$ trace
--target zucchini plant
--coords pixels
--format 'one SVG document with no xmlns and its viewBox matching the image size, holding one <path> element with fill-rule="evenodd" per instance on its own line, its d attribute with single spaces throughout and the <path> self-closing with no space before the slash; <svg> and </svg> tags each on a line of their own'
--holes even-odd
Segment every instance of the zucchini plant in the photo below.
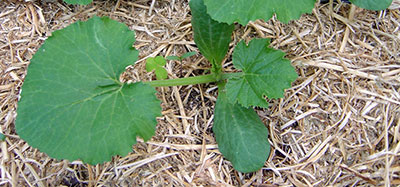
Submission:
<svg viewBox="0 0 400 187">
<path fill-rule="evenodd" d="M 267 129 L 252 107 L 266 108 L 268 104 L 266 97 L 273 99 L 283 97 L 284 92 L 298 76 L 283 52 L 268 47 L 269 39 L 253 39 L 248 43 L 241 41 L 236 45 L 232 56 L 233 64 L 239 71 L 234 73 L 227 73 L 223 71 L 222 61 L 226 56 L 234 27 L 233 23 L 223 23 L 213 20 L 207 13 L 207 9 L 202 0 L 191 0 L 192 22 L 195 42 L 201 53 L 211 64 L 210 74 L 192 77 L 173 79 L 166 79 L 165 71 L 161 70 L 166 62 L 158 57 L 146 61 L 151 64 L 146 66 L 147 71 L 155 71 L 158 80 L 150 81 L 139 81 L 129 84 L 121 82 L 119 78 L 125 67 L 138 60 L 138 51 L 132 46 L 135 41 L 135 34 L 125 25 L 106 17 L 93 17 L 84 22 L 78 21 L 63 29 L 53 32 L 40 48 L 31 60 L 23 86 L 17 110 L 16 128 L 18 135 L 32 146 L 57 159 L 80 160 L 91 165 L 109 161 L 113 155 L 128 155 L 138 136 L 147 141 L 154 135 L 157 122 L 156 117 L 161 116 L 160 100 L 157 100 L 155 87 L 199 84 L 215 82 L 218 86 L 218 96 L 215 108 L 213 128 L 220 152 L 231 162 L 236 170 L 243 172 L 251 172 L 260 169 L 267 159 L 270 151 Z M 247 23 L 246 18 L 240 23 Z"/>
</svg>

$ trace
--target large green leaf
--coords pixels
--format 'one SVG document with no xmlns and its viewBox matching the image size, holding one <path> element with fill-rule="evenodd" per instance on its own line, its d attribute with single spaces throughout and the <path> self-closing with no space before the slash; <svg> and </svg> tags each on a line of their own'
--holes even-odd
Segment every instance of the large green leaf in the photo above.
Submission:
<svg viewBox="0 0 400 187">
<path fill-rule="evenodd" d="M 383 10 L 387 8 L 391 5 L 392 1 L 393 0 L 350 0 L 352 3 L 362 8 L 370 10 L 374 10 L 378 11 L 379 10 Z"/>
<path fill-rule="evenodd" d="M 220 68 L 221 64 L 220 64 L 224 58 L 228 50 L 229 44 L 231 40 L 231 35 L 235 25 L 230 25 L 212 20 L 210 16 L 206 13 L 206 8 L 203 3 L 203 0 L 190 0 L 190 6 L 192 14 L 192 24 L 194 35 L 194 40 L 201 53 L 211 62 L 214 68 L 218 70 Z"/>
<path fill-rule="evenodd" d="M 237 103 L 233 104 L 230 102 L 221 84 L 219 87 L 219 94 L 215 109 L 215 114 L 213 128 L 218 145 L 219 151 L 223 154 L 225 158 L 231 161 L 235 169 L 241 172 L 251 172 L 256 171 L 262 167 L 267 159 L 270 151 L 270 146 L 268 140 L 268 131 L 256 113 L 252 108 L 246 108 Z"/>
<path fill-rule="evenodd" d="M 269 105 L 264 98 L 264 96 L 271 98 L 279 98 L 283 97 L 284 89 L 289 88 L 291 84 L 297 77 L 297 75 L 289 60 L 283 58 L 285 53 L 268 47 L 269 43 L 269 39 L 252 39 L 247 47 L 244 41 L 239 42 L 235 49 L 233 56 L 233 61 L 234 67 L 243 71 L 242 75 L 240 77 L 236 77 L 229 79 L 226 87 L 228 96 L 233 103 L 237 101 L 245 107 L 254 106 L 266 107 Z"/>
<path fill-rule="evenodd" d="M 112 155 L 125 155 L 132 150 L 132 145 L 136 143 L 136 137 L 140 136 L 147 140 L 151 138 L 155 131 L 156 117 L 161 115 L 160 101 L 155 96 L 155 89 L 146 84 L 138 83 L 127 85 L 119 82 L 119 77 L 127 65 L 134 63 L 137 59 L 138 53 L 132 46 L 135 40 L 133 32 L 129 30 L 127 26 L 105 17 L 94 17 L 85 22 L 77 22 L 61 30 L 53 32 L 52 36 L 48 38 L 31 60 L 22 90 L 17 112 L 16 129 L 20 137 L 36 148 L 55 158 L 73 160 L 80 159 L 87 163 L 94 164 L 110 160 Z"/>
<path fill-rule="evenodd" d="M 204 2 L 207 7 L 207 11 L 213 19 L 230 24 L 236 22 L 240 23 L 242 25 L 246 25 L 249 21 L 253 21 L 259 19 L 269 20 L 275 13 L 278 19 L 287 24 L 290 20 L 297 19 L 304 13 L 310 13 L 313 8 L 316 1 L 314 0 L 204 0 Z"/>
<path fill-rule="evenodd" d="M 62 0 L 65 2 L 69 4 L 74 4 L 74 5 L 78 4 L 82 5 L 86 5 L 90 4 L 93 0 Z"/>
</svg>

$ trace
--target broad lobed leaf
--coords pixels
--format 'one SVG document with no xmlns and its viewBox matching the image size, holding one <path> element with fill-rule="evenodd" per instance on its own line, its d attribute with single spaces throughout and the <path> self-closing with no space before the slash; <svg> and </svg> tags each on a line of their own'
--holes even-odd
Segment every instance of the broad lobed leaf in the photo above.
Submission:
<svg viewBox="0 0 400 187">
<path fill-rule="evenodd" d="M 252 108 L 246 108 L 237 103 L 232 104 L 229 100 L 224 90 L 223 86 L 219 86 L 219 93 L 215 109 L 215 115 L 213 129 L 218 145 L 219 151 L 223 154 L 225 158 L 231 161 L 235 169 L 241 172 L 251 172 L 259 170 L 264 164 L 268 157 L 270 150 L 270 146 L 268 140 L 268 131 L 256 113 Z"/>
<path fill-rule="evenodd" d="M 207 13 L 206 8 L 203 3 L 203 0 L 192 0 L 189 2 L 192 14 L 192 19 L 191 21 L 194 34 L 194 40 L 201 53 L 212 63 L 213 67 L 217 69 L 220 68 L 222 60 L 223 60 L 228 50 L 229 44 L 231 40 L 231 36 L 235 25 L 230 25 L 223 23 L 218 22 L 212 19 Z"/>
<path fill-rule="evenodd" d="M 227 94 L 233 104 L 237 101 L 245 107 L 253 106 L 266 107 L 269 105 L 264 98 L 266 96 L 271 99 L 283 97 L 284 90 L 290 87 L 292 82 L 297 78 L 297 75 L 289 60 L 285 59 L 284 58 L 285 53 L 268 47 L 269 43 L 269 39 L 252 39 L 247 47 L 244 41 L 239 42 L 234 51 L 233 58 L 233 64 L 236 69 L 242 70 L 243 74 L 239 77 L 229 79 L 226 86 Z"/>
<path fill-rule="evenodd" d="M 54 158 L 61 159 L 75 160 L 80 159 L 87 163 L 95 164 L 110 160 L 113 155 L 125 155 L 132 150 L 132 145 L 136 143 L 136 137 L 139 136 L 146 140 L 150 139 L 154 133 L 156 122 L 155 118 L 161 115 L 160 101 L 155 96 L 155 89 L 146 84 L 140 83 L 125 85 L 119 82 L 119 77 L 127 65 L 133 64 L 137 60 L 138 52 L 132 46 L 135 40 L 134 32 L 129 30 L 127 26 L 105 17 L 94 17 L 85 22 L 77 22 L 61 30 L 54 32 L 44 43 L 32 59 L 22 88 L 21 99 L 18 104 L 16 124 L 16 130 L 20 137 L 36 148 Z"/>
<path fill-rule="evenodd" d="M 315 4 L 316 0 L 204 0 L 204 2 L 207 7 L 207 13 L 214 19 L 218 21 L 223 22 L 230 24 L 237 22 L 242 25 L 246 25 L 250 21 L 254 21 L 258 19 L 269 20 L 276 13 L 278 20 L 287 23 L 291 20 L 299 18 L 302 14 L 311 12 Z"/>
</svg>

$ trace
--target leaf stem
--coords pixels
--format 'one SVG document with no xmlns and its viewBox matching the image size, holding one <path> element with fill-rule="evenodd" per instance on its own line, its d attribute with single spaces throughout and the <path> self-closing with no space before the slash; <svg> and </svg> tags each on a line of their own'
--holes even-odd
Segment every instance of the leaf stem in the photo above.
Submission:
<svg viewBox="0 0 400 187">
<path fill-rule="evenodd" d="M 243 74 L 243 72 L 236 72 L 234 73 L 223 73 L 222 76 L 222 80 L 233 78 L 237 78 L 242 76 Z"/>
<path fill-rule="evenodd" d="M 207 83 L 219 81 L 215 75 L 213 74 L 207 74 L 209 75 L 204 75 L 191 77 L 174 79 L 163 80 L 147 81 L 143 83 L 145 83 L 151 85 L 149 86 L 158 87 L 177 86 L 190 85 Z M 239 77 L 243 74 L 240 72 L 236 73 L 223 73 L 221 77 L 223 81 L 224 80 L 230 78 Z"/>
</svg>

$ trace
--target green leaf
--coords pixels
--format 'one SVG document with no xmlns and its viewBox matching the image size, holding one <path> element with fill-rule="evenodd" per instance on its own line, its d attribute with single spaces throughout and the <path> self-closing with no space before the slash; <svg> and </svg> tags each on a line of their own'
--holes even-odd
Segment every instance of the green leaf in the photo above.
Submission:
<svg viewBox="0 0 400 187">
<path fill-rule="evenodd" d="M 190 51 L 192 52 L 188 52 L 182 55 L 181 58 L 184 59 L 192 56 L 196 54 L 196 52 L 194 51 Z"/>
<path fill-rule="evenodd" d="M 215 115 L 213 129 L 218 145 L 219 150 L 224 156 L 224 157 L 232 162 L 234 168 L 239 171 L 245 173 L 259 170 L 264 164 L 267 159 L 270 152 L 270 146 L 268 140 L 268 131 L 256 113 L 252 108 L 246 108 L 236 103 L 232 104 L 229 100 L 222 86 L 219 85 L 219 94 L 215 109 Z"/>
<path fill-rule="evenodd" d="M 152 57 L 150 57 L 146 59 L 146 71 L 149 72 L 154 71 L 152 70 L 156 69 L 157 65 L 157 63 L 156 63 L 154 58 Z"/>
<path fill-rule="evenodd" d="M 147 72 L 151 72 L 151 71 L 155 70 L 155 73 L 158 80 L 166 79 L 168 74 L 166 70 L 162 67 L 166 65 L 166 60 L 161 56 L 157 56 L 155 57 L 150 57 L 147 59 L 146 60 L 146 70 Z"/>
<path fill-rule="evenodd" d="M 314 0 L 204 0 L 204 2 L 207 7 L 207 11 L 210 16 L 214 19 L 218 21 L 223 22 L 230 24 L 237 22 L 242 25 L 246 25 L 250 21 L 254 21 L 258 19 L 263 19 L 267 21 L 276 13 L 278 20 L 279 20 L 287 24 L 290 20 L 297 19 L 304 13 L 310 13 L 312 10 L 316 1 Z"/>
<path fill-rule="evenodd" d="M 392 0 L 350 0 L 352 3 L 359 7 L 370 10 L 374 10 L 378 11 L 379 10 L 383 10 L 387 8 L 392 4 Z"/>
<path fill-rule="evenodd" d="M 163 68 L 156 68 L 155 71 L 156 77 L 158 80 L 162 80 L 167 78 L 168 76 L 168 75 L 167 71 Z"/>
<path fill-rule="evenodd" d="M 215 69 L 220 69 L 222 60 L 223 60 L 228 50 L 229 44 L 231 40 L 231 35 L 234 29 L 234 25 L 230 25 L 212 20 L 210 16 L 206 12 L 206 8 L 203 3 L 203 0 L 191 0 L 189 4 L 191 9 L 192 15 L 192 19 L 191 21 L 193 29 L 194 35 L 194 40 L 200 51 L 212 64 Z"/>
<path fill-rule="evenodd" d="M 75 5 L 78 4 L 82 5 L 86 5 L 90 4 L 93 0 L 64 0 L 65 3 L 66 1 L 66 3 Z"/>
<path fill-rule="evenodd" d="M 180 59 L 180 57 L 176 56 L 167 56 L 166 59 L 171 60 L 175 60 L 179 61 Z"/>
<path fill-rule="evenodd" d="M 21 99 L 18 104 L 16 124 L 16 128 L 18 135 L 32 146 L 57 159 L 80 160 L 91 164 L 95 164 L 110 160 L 113 155 L 127 155 L 132 149 L 132 145 L 136 143 L 136 137 L 139 136 L 148 141 L 154 134 L 157 116 L 161 115 L 160 101 L 155 96 L 156 90 L 147 84 L 139 83 L 127 85 L 119 82 L 119 77 L 128 65 L 132 64 L 137 60 L 138 52 L 132 46 L 135 41 L 134 32 L 129 30 L 127 26 L 105 17 L 94 17 L 85 22 L 77 22 L 61 30 L 53 32 L 37 52 L 32 59 L 22 88 Z"/>
<path fill-rule="evenodd" d="M 156 56 L 154 60 L 155 60 L 155 61 L 158 66 L 162 66 L 161 67 L 166 65 L 166 60 L 161 56 Z"/>
<path fill-rule="evenodd" d="M 146 71 L 149 72 L 165 65 L 166 65 L 166 62 L 164 58 L 160 56 L 156 56 L 158 57 L 150 57 L 146 59 Z"/>
<path fill-rule="evenodd" d="M 264 98 L 264 96 L 271 98 L 279 98 L 283 97 L 284 89 L 289 88 L 291 84 L 297 77 L 296 71 L 294 69 L 291 65 L 289 60 L 284 59 L 285 53 L 268 47 L 269 43 L 269 39 L 254 39 L 250 41 L 248 47 L 243 40 L 236 47 L 233 56 L 233 63 L 235 68 L 243 71 L 242 76 L 229 79 L 226 87 L 228 96 L 233 103 L 237 101 L 245 107 L 254 106 L 267 107 L 268 104 Z"/>
<path fill-rule="evenodd" d="M 5 140 L 6 136 L 4 134 L 0 133 L 0 140 L 3 141 Z"/>
</svg>

